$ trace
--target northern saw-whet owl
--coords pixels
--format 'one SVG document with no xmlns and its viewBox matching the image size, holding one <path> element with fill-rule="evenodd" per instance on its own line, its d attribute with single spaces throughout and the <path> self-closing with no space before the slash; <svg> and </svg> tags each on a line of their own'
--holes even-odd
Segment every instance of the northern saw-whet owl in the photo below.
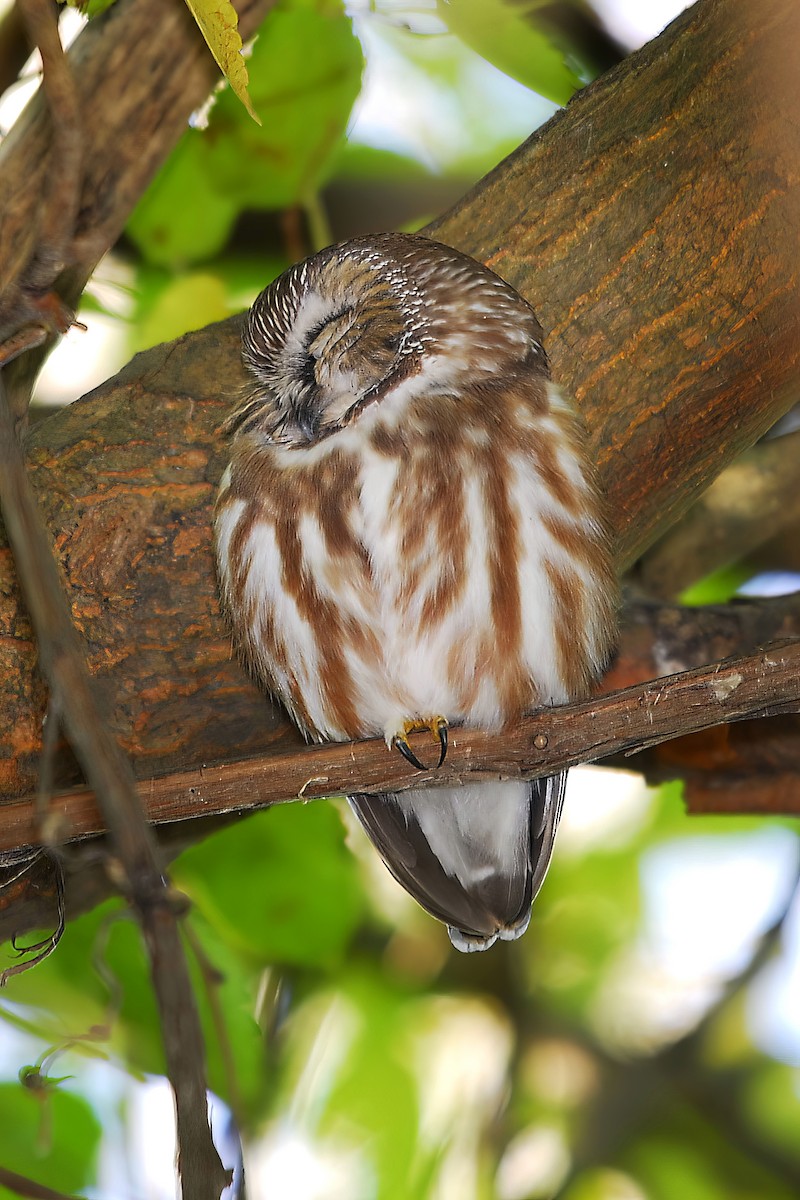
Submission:
<svg viewBox="0 0 800 1200">
<path fill-rule="evenodd" d="M 350 740 L 382 734 L 416 762 L 405 737 L 413 728 L 431 728 L 445 757 L 448 724 L 500 729 L 539 705 L 556 705 L 587 695 L 608 659 L 613 640 L 616 591 L 601 505 L 573 411 L 552 383 L 538 321 L 528 303 L 497 275 L 463 254 L 421 236 L 386 234 L 359 238 L 327 249 L 286 271 L 257 297 L 245 321 L 242 356 L 254 383 L 228 420 L 233 446 L 214 514 L 221 591 L 236 642 L 258 680 L 282 701 L 305 736 L 318 740 Z M 357 816 L 394 876 L 429 913 L 446 923 L 453 946 L 468 952 L 521 936 L 550 861 L 563 801 L 565 774 L 532 782 L 506 781 L 349 797 Z"/>
</svg>

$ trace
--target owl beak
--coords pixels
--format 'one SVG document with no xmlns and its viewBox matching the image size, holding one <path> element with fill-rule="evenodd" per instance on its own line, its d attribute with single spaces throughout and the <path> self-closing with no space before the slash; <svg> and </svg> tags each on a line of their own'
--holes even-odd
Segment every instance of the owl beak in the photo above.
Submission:
<svg viewBox="0 0 800 1200">
<path fill-rule="evenodd" d="M 314 404 L 307 401 L 296 408 L 293 415 L 296 426 L 308 442 L 312 442 L 319 436 L 321 421 L 321 414 Z"/>
</svg>

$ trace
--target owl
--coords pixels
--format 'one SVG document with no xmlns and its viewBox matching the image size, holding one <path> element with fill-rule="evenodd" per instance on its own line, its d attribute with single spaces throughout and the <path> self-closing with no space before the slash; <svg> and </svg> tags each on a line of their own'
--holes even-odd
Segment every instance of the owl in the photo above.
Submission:
<svg viewBox="0 0 800 1200">
<path fill-rule="evenodd" d="M 539 705 L 557 705 L 587 695 L 604 667 L 613 644 L 616 592 L 602 507 L 575 414 L 552 382 L 535 312 L 510 285 L 466 255 L 422 236 L 387 234 L 362 237 L 327 249 L 288 270 L 259 295 L 244 321 L 243 360 L 252 381 L 227 423 L 232 449 L 215 508 L 215 541 L 222 598 L 239 650 L 260 683 L 282 701 L 306 738 L 345 740 L 381 735 L 418 767 L 425 768 L 406 740 L 414 728 L 432 731 L 431 769 L 445 759 L 448 727 L 462 724 L 499 731 Z M 550 861 L 564 796 L 565 775 L 529 782 L 510 780 L 348 797 L 356 815 L 393 875 L 428 912 L 446 924 L 454 947 L 472 952 L 522 935 Z"/>
</svg>

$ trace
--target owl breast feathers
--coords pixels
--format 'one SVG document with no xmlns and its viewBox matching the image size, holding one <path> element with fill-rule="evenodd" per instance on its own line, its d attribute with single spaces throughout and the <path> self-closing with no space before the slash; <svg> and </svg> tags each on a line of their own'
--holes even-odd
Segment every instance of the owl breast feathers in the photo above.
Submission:
<svg viewBox="0 0 800 1200">
<path fill-rule="evenodd" d="M 242 351 L 254 385 L 231 416 L 232 456 L 220 487 L 214 524 L 222 595 L 240 651 L 258 679 L 282 701 L 307 737 L 340 740 L 382 734 L 390 741 L 405 728 L 439 719 L 497 730 L 538 705 L 558 704 L 587 694 L 608 658 L 613 638 L 616 595 L 600 504 L 574 415 L 551 381 L 538 323 L 529 305 L 495 274 L 456 251 L 419 236 L 375 235 L 328 249 L 289 270 L 261 293 L 247 316 Z M 477 949 L 522 932 L 549 860 L 563 793 L 563 779 L 353 797 L 353 806 L 392 872 L 427 909 L 446 922 L 458 948 Z"/>
</svg>

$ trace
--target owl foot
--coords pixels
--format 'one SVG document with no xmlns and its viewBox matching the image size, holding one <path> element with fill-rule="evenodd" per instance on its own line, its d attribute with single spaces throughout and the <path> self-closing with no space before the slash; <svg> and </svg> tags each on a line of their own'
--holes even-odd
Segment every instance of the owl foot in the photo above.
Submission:
<svg viewBox="0 0 800 1200">
<path fill-rule="evenodd" d="M 448 747 L 448 724 L 446 718 L 438 715 L 429 719 L 412 720 L 403 722 L 400 730 L 393 734 L 390 740 L 390 747 L 396 747 L 407 761 L 417 769 L 423 771 L 430 769 L 422 763 L 412 750 L 407 740 L 409 733 L 418 731 L 429 730 L 440 745 L 440 755 L 435 769 L 441 768 L 446 756 Z"/>
</svg>

